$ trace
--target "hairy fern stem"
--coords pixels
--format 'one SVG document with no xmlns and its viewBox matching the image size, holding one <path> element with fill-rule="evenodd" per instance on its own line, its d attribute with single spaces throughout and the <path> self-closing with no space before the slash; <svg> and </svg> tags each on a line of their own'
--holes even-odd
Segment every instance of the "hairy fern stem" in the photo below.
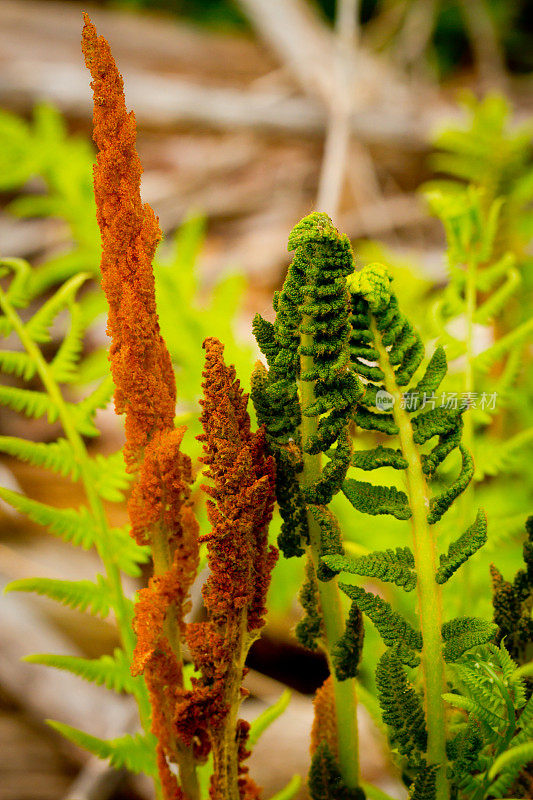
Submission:
<svg viewBox="0 0 533 800">
<path fill-rule="evenodd" d="M 418 608 L 423 644 L 421 656 L 428 738 L 427 755 L 429 764 L 439 764 L 436 783 L 436 800 L 447 800 L 450 795 L 446 775 L 446 740 L 445 707 L 442 695 L 445 690 L 445 675 L 441 631 L 442 621 L 441 590 L 436 581 L 436 550 L 434 537 L 427 521 L 427 510 L 429 506 L 429 496 L 419 454 L 413 438 L 412 424 L 407 412 L 398 401 L 400 392 L 393 369 L 376 323 L 372 319 L 371 326 L 387 391 L 396 399 L 393 408 L 394 421 L 398 427 L 403 454 L 407 461 L 406 473 L 414 544 L 413 548 L 417 577 Z"/>
<path fill-rule="evenodd" d="M 333 680 L 337 731 L 338 761 L 342 778 L 348 788 L 356 788 L 360 784 L 356 680 L 351 678 L 341 681 L 337 678 L 331 655 L 333 645 L 343 636 L 345 623 L 339 588 L 336 578 L 328 582 L 317 580 L 324 628 L 325 647 L 328 663 Z M 306 443 L 317 434 L 319 417 L 307 417 L 304 412 L 301 425 L 303 460 L 303 469 L 300 475 L 301 486 L 305 488 L 312 485 L 321 477 L 321 453 L 312 455 L 306 452 Z M 316 572 L 321 553 L 321 532 L 317 522 L 308 509 L 307 516 L 310 539 L 309 552 L 314 563 Z M 300 381 L 301 407 L 303 411 L 315 402 L 315 381 Z M 312 356 L 300 355 L 301 374 L 312 370 L 314 360 Z M 301 343 L 304 347 L 312 343 L 312 334 L 301 334 Z M 310 319 L 304 316 L 301 327 L 305 328 Z"/>
</svg>

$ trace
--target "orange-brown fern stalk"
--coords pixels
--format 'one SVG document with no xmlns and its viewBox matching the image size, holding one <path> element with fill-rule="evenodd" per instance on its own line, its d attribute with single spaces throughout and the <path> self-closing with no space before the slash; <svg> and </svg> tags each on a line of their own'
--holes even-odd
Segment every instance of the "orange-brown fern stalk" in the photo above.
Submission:
<svg viewBox="0 0 533 800">
<path fill-rule="evenodd" d="M 214 768 L 210 791 L 212 800 L 250 800 L 259 797 L 259 790 L 249 778 L 243 762 L 247 755 L 246 744 L 248 724 L 236 718 L 243 692 L 241 688 L 247 652 L 264 624 L 265 604 L 271 571 L 277 558 L 277 549 L 268 545 L 267 532 L 274 504 L 274 460 L 267 455 L 264 429 L 251 433 L 247 406 L 248 396 L 242 392 L 233 367 L 226 367 L 223 358 L 223 345 L 212 337 L 203 342 L 206 353 L 201 421 L 204 433 L 199 437 L 204 447 L 203 463 L 207 465 L 206 476 L 212 481 L 205 489 L 212 499 L 208 502 L 208 515 L 213 531 L 206 537 L 210 574 L 203 591 L 208 621 L 188 626 L 187 639 L 195 664 L 201 675 L 192 692 L 184 693 L 177 710 L 177 724 L 186 743 L 196 741 L 203 753 L 212 748 Z"/>
<path fill-rule="evenodd" d="M 126 110 L 122 80 L 105 39 L 99 36 L 86 14 L 82 42 L 86 63 L 91 73 L 94 96 L 94 139 L 99 151 L 94 172 L 95 197 L 102 242 L 102 283 L 109 305 L 108 331 L 112 340 L 110 358 L 115 387 L 115 411 L 126 414 L 125 460 L 129 471 L 139 473 L 128 506 L 133 536 L 139 544 L 151 545 L 155 570 L 147 588 L 141 591 L 135 609 L 134 627 L 138 637 L 131 668 L 135 674 L 144 673 L 150 693 L 152 709 L 152 729 L 158 739 L 158 763 L 165 800 L 197 800 L 198 792 L 192 748 L 177 738 L 173 721 L 177 693 L 183 690 L 181 645 L 188 592 L 198 566 L 198 527 L 190 507 L 191 461 L 179 451 L 184 429 L 174 430 L 176 388 L 170 357 L 160 333 L 156 308 L 152 258 L 161 234 L 157 220 L 150 206 L 142 204 L 140 193 L 141 166 L 135 147 L 136 131 L 134 115 Z M 181 788 L 168 765 L 178 764 Z"/>
</svg>

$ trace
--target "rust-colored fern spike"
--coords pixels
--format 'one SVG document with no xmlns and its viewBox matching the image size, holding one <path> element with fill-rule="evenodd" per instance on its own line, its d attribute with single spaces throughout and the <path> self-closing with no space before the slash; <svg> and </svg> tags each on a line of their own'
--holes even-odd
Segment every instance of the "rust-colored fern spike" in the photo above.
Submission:
<svg viewBox="0 0 533 800">
<path fill-rule="evenodd" d="M 177 710 L 177 724 L 185 743 L 195 741 L 204 754 L 212 748 L 214 768 L 210 791 L 212 800 L 252 800 L 259 797 L 259 790 L 248 777 L 245 765 L 248 724 L 237 718 L 238 707 L 243 694 L 242 684 L 247 653 L 264 622 L 266 593 L 278 551 L 267 542 L 267 530 L 274 504 L 274 461 L 267 453 L 263 428 L 252 434 L 246 409 L 248 397 L 242 392 L 233 367 L 226 367 L 223 358 L 223 344 L 210 337 L 204 343 L 206 354 L 201 421 L 204 433 L 199 437 L 204 447 L 203 463 L 207 466 L 206 475 L 212 483 L 204 488 L 211 498 L 208 504 L 208 516 L 213 530 L 206 536 L 210 574 L 203 591 L 208 621 L 188 626 L 187 639 L 195 664 L 201 675 L 192 692 L 184 693 Z"/>
<path fill-rule="evenodd" d="M 82 36 L 82 45 L 86 64 L 91 73 L 94 98 L 93 135 L 98 151 L 94 174 L 94 185 L 98 220 L 102 242 L 102 283 L 109 305 L 108 332 L 112 339 L 110 354 L 111 367 L 116 387 L 115 404 L 117 413 L 126 413 L 126 456 L 129 466 L 135 469 L 142 455 L 142 449 L 154 431 L 172 429 L 176 398 L 175 381 L 169 355 L 160 333 L 156 309 L 152 261 L 156 245 L 161 237 L 158 221 L 149 205 L 141 203 L 140 180 L 142 169 L 135 146 L 136 130 L 134 113 L 126 110 L 122 77 L 119 73 L 106 40 L 98 35 L 88 16 L 84 15 L 85 23 Z"/>
<path fill-rule="evenodd" d="M 198 567 L 198 527 L 190 506 L 191 460 L 179 450 L 185 429 L 174 429 L 176 386 L 170 358 L 159 330 L 152 263 L 155 248 L 161 235 L 158 222 L 150 206 L 142 204 L 140 193 L 141 166 L 135 147 L 136 132 L 134 115 L 126 110 L 122 80 L 105 39 L 99 36 L 86 14 L 81 45 L 91 74 L 94 97 L 94 139 L 98 149 L 94 178 L 97 215 L 102 241 L 102 283 L 109 305 L 108 332 L 111 337 L 110 360 L 115 386 L 115 411 L 126 414 L 125 460 L 129 471 L 138 473 L 128 506 L 133 538 L 140 544 L 151 545 L 155 570 L 147 588 L 140 591 L 133 624 L 138 637 L 132 664 L 133 674 L 145 674 L 152 707 L 152 729 L 158 740 L 158 764 L 164 800 L 198 800 L 198 789 L 192 748 L 175 735 L 174 718 L 177 693 L 183 690 L 181 645 L 188 592 Z M 169 767 L 170 763 L 178 764 L 181 788 Z"/>
</svg>

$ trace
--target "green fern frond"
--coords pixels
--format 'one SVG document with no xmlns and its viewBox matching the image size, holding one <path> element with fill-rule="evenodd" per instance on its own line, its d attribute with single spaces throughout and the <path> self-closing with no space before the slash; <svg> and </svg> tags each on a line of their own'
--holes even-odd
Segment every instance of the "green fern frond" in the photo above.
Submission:
<svg viewBox="0 0 533 800">
<path fill-rule="evenodd" d="M 0 436 L 0 452 L 17 458 L 26 463 L 47 468 L 64 477 L 69 476 L 76 481 L 79 477 L 79 465 L 76 459 L 70 443 L 64 437 L 50 443 L 41 443 L 9 436 Z"/>
<path fill-rule="evenodd" d="M 311 800 L 365 800 L 364 791 L 360 788 L 350 789 L 343 783 L 338 764 L 327 743 L 323 741 L 318 744 L 313 756 L 309 773 L 308 786 Z"/>
<path fill-rule="evenodd" d="M 251 723 L 247 740 L 247 748 L 253 751 L 253 749 L 262 735 L 285 711 L 290 703 L 291 693 L 289 690 L 285 690 L 280 696 L 278 700 L 266 709 L 257 717 Z"/>
<path fill-rule="evenodd" d="M 11 374 L 23 378 L 23 380 L 28 381 L 32 379 L 36 371 L 36 366 L 34 362 L 27 353 L 15 351 L 4 350 L 0 352 L 0 370 L 7 374 Z"/>
<path fill-rule="evenodd" d="M 474 360 L 474 368 L 482 373 L 486 373 L 495 363 L 525 340 L 530 338 L 533 331 L 533 319 L 529 319 L 516 327 L 509 333 L 503 336 L 491 346 L 477 355 Z"/>
<path fill-rule="evenodd" d="M 440 565 L 437 570 L 435 580 L 440 584 L 444 583 L 476 552 L 487 542 L 487 523 L 486 516 L 483 510 L 479 508 L 475 522 L 457 539 L 451 543 L 446 554 L 440 554 Z"/>
<path fill-rule="evenodd" d="M 362 654 L 364 637 L 364 624 L 361 610 L 354 601 L 350 608 L 343 635 L 334 644 L 331 655 L 334 666 L 337 679 L 340 681 L 357 677 Z"/>
<path fill-rule="evenodd" d="M 445 661 L 450 662 L 454 662 L 468 650 L 476 646 L 484 644 L 491 641 L 497 632 L 497 625 L 478 618 L 472 617 L 458 617 L 442 625 L 442 638 L 445 643 L 443 653 Z"/>
<path fill-rule="evenodd" d="M 109 740 L 103 740 L 60 722 L 47 720 L 48 724 L 65 738 L 103 760 L 109 760 L 110 765 L 116 769 L 125 768 L 137 774 L 143 773 L 150 776 L 157 775 L 155 756 L 157 741 L 154 735 L 150 733 L 145 734 L 127 735 Z"/>
<path fill-rule="evenodd" d="M 50 365 L 53 376 L 57 383 L 73 383 L 77 378 L 77 371 L 83 348 L 83 342 L 86 331 L 86 323 L 80 303 L 72 303 L 70 307 L 70 312 L 71 316 L 68 331 Z"/>
<path fill-rule="evenodd" d="M 121 449 L 114 453 L 107 456 L 100 454 L 96 454 L 96 456 L 88 461 L 88 468 L 92 482 L 100 497 L 111 502 L 119 503 L 123 502 L 132 479 L 131 475 L 127 473 Z"/>
<path fill-rule="evenodd" d="M 91 514 L 87 508 L 83 507 L 77 510 L 70 508 L 56 508 L 29 498 L 23 494 L 0 487 L 0 497 L 18 511 L 24 514 L 32 521 L 46 527 L 49 531 L 74 545 L 78 545 L 85 549 L 93 547 L 98 536 L 98 532 Z"/>
<path fill-rule="evenodd" d="M 6 297 L 11 305 L 15 308 L 23 308 L 28 304 L 30 297 L 28 290 L 28 283 L 31 272 L 31 266 L 26 260 L 18 258 L 0 258 L 0 278 L 13 272 L 13 276 L 6 292 Z M 8 335 L 11 329 L 9 324 L 4 335 Z"/>
<path fill-rule="evenodd" d="M 13 581 L 6 586 L 5 591 L 13 591 L 34 592 L 48 597 L 72 608 L 82 611 L 88 610 L 92 614 L 105 618 L 109 615 L 111 601 L 109 589 L 102 576 L 97 576 L 97 583 L 87 580 L 74 581 L 42 578 L 30 578 Z"/>
<path fill-rule="evenodd" d="M 428 516 L 428 523 L 433 524 L 439 521 L 443 515 L 450 507 L 454 501 L 466 489 L 473 477 L 474 473 L 474 462 L 472 457 L 463 445 L 459 445 L 462 460 L 460 473 L 456 480 L 442 493 L 431 498 L 430 503 L 430 510 Z"/>
<path fill-rule="evenodd" d="M 417 774 L 414 781 L 409 790 L 408 800 L 435 800 L 436 794 L 436 778 L 438 767 L 437 765 L 426 765 L 417 770 Z"/>
<path fill-rule="evenodd" d="M 129 662 L 123 650 L 116 649 L 113 655 L 104 655 L 96 659 L 89 659 L 66 655 L 44 654 L 34 654 L 27 656 L 22 660 L 30 663 L 39 664 L 70 672 L 97 685 L 103 685 L 108 689 L 119 693 L 124 692 L 134 695 L 139 695 L 142 679 L 131 675 Z"/>
<path fill-rule="evenodd" d="M 319 526 L 321 538 L 321 559 L 317 568 L 317 578 L 322 581 L 327 581 L 334 577 L 335 573 L 329 569 L 323 557 L 343 553 L 342 536 L 340 528 L 337 520 L 333 513 L 325 506 L 308 505 L 307 508 Z"/>
<path fill-rule="evenodd" d="M 320 605 L 317 582 L 317 578 L 312 560 L 308 557 L 306 565 L 306 578 L 300 589 L 299 598 L 300 603 L 305 613 L 303 618 L 296 624 L 295 634 L 298 641 L 305 647 L 311 650 L 316 650 L 319 642 L 323 635 L 323 621 L 320 612 Z"/>
<path fill-rule="evenodd" d="M 339 587 L 373 622 L 386 645 L 390 647 L 396 644 L 402 644 L 405 648 L 402 655 L 411 666 L 419 663 L 419 659 L 414 652 L 422 649 L 422 638 L 420 632 L 415 629 L 397 612 L 393 611 L 389 603 L 357 586 L 339 583 Z"/>
<path fill-rule="evenodd" d="M 29 417 L 38 418 L 46 416 L 49 423 L 57 421 L 59 414 L 57 407 L 49 395 L 41 391 L 22 389 L 17 387 L 0 385 L 0 404 Z"/>
<path fill-rule="evenodd" d="M 342 486 L 342 491 L 354 508 L 363 513 L 374 515 L 389 514 L 400 520 L 410 519 L 411 513 L 406 494 L 392 486 L 390 487 L 377 485 L 352 479 L 346 479 Z"/>
<path fill-rule="evenodd" d="M 379 660 L 376 671 L 376 681 L 378 692 L 378 697 L 384 723 L 388 725 L 391 730 L 391 743 L 405 756 L 413 763 L 417 763 L 425 751 L 427 744 L 427 737 L 425 717 L 420 698 L 411 684 L 407 679 L 397 647 L 385 651 Z"/>
<path fill-rule="evenodd" d="M 462 710 L 488 725 L 489 727 L 498 729 L 505 720 L 504 718 L 499 716 L 480 704 L 476 702 L 472 699 L 458 694 L 444 693 L 443 698 L 452 706 Z"/>
<path fill-rule="evenodd" d="M 50 328 L 56 316 L 65 308 L 73 303 L 76 293 L 86 280 L 91 277 L 89 273 L 81 272 L 71 278 L 62 285 L 37 311 L 30 320 L 26 323 L 25 328 L 27 334 L 33 341 L 40 344 L 45 343 L 51 340 Z"/>
<path fill-rule="evenodd" d="M 377 551 L 355 558 L 351 558 L 341 555 L 332 555 L 323 557 L 323 561 L 330 570 L 335 573 L 345 572 L 370 577 L 378 578 L 384 581 L 391 582 L 408 592 L 416 587 L 416 575 L 414 571 L 414 557 L 409 547 L 399 547 L 394 550 Z"/>
<path fill-rule="evenodd" d="M 407 468 L 407 463 L 400 450 L 388 448 L 380 445 L 373 449 L 359 451 L 353 454 L 351 461 L 351 465 L 355 467 L 366 471 L 377 469 L 383 467 L 391 467 L 398 470 Z"/>
</svg>

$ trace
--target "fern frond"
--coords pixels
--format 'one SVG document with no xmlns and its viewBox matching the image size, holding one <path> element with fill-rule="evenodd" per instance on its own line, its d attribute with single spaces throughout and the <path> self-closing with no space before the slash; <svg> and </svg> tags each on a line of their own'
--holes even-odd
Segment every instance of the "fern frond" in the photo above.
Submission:
<svg viewBox="0 0 533 800">
<path fill-rule="evenodd" d="M 480 720 L 493 729 L 498 729 L 505 720 L 501 717 L 472 699 L 458 694 L 448 693 L 444 693 L 443 697 L 448 703 L 454 707 L 462 710 Z"/>
<path fill-rule="evenodd" d="M 435 800 L 436 794 L 436 777 L 438 769 L 438 765 L 425 765 L 418 770 L 414 781 L 409 791 L 408 800 Z"/>
<path fill-rule="evenodd" d="M 114 453 L 107 456 L 98 454 L 93 458 L 88 461 L 88 467 L 91 479 L 99 495 L 104 499 L 113 502 L 119 503 L 124 501 L 125 495 L 133 477 L 127 473 L 122 451 L 123 450 L 119 450 Z"/>
<path fill-rule="evenodd" d="M 355 558 L 351 558 L 341 555 L 334 555 L 326 556 L 322 559 L 328 568 L 335 573 L 345 572 L 370 577 L 375 577 L 394 584 L 408 592 L 414 589 L 416 585 L 416 574 L 413 570 L 414 566 L 414 557 L 409 547 L 399 547 L 394 550 L 377 551 Z"/>
<path fill-rule="evenodd" d="M 498 629 L 496 625 L 481 619 L 473 617 L 458 617 L 442 625 L 442 638 L 445 643 L 443 653 L 445 661 L 450 662 L 455 661 L 468 650 L 476 646 L 484 644 L 491 641 L 497 632 Z"/>
<path fill-rule="evenodd" d="M 285 690 L 280 696 L 277 701 L 267 708 L 257 717 L 251 722 L 247 740 L 247 748 L 253 750 L 262 734 L 284 713 L 290 703 L 291 693 L 289 690 Z"/>
<path fill-rule="evenodd" d="M 109 589 L 102 576 L 97 576 L 97 583 L 87 580 L 74 581 L 42 578 L 30 578 L 13 581 L 6 586 L 5 591 L 16 591 L 33 592 L 37 594 L 46 596 L 72 608 L 82 611 L 87 610 L 91 613 L 106 618 L 109 614 L 111 602 Z"/>
<path fill-rule="evenodd" d="M 379 660 L 376 671 L 376 681 L 383 720 L 390 728 L 391 743 L 405 756 L 411 761 L 416 763 L 425 751 L 427 744 L 426 723 L 421 701 L 413 686 L 407 679 L 403 666 L 396 647 L 386 651 Z"/>
<path fill-rule="evenodd" d="M 70 443 L 64 437 L 50 443 L 41 443 L 9 436 L 0 436 L 0 451 L 35 466 L 42 466 L 64 477 L 69 476 L 74 480 L 79 479 L 79 465 L 76 459 Z"/>
<path fill-rule="evenodd" d="M 56 316 L 73 301 L 76 293 L 86 280 L 92 276 L 89 273 L 81 272 L 71 278 L 62 285 L 37 311 L 30 320 L 26 323 L 25 328 L 27 334 L 33 341 L 40 344 L 45 343 L 51 340 L 51 335 L 49 330 Z"/>
<path fill-rule="evenodd" d="M 503 336 L 496 342 L 488 348 L 477 355 L 474 359 L 473 363 L 476 370 L 485 373 L 500 359 L 518 345 L 530 337 L 533 331 L 533 318 L 523 323 L 507 334 Z"/>
<path fill-rule="evenodd" d="M 57 383 L 70 383 L 76 380 L 77 376 L 77 370 L 83 347 L 83 341 L 86 330 L 86 322 L 81 307 L 79 303 L 72 303 L 70 307 L 70 324 L 67 333 L 50 365 L 53 377 Z"/>
<path fill-rule="evenodd" d="M 337 762 L 326 741 L 322 741 L 318 745 L 313 755 L 309 775 L 308 784 L 311 800 L 365 800 L 364 791 L 360 788 L 351 789 L 344 785 Z"/>
<path fill-rule="evenodd" d="M 23 389 L 16 387 L 0 385 L 0 404 L 10 408 L 15 411 L 24 414 L 29 417 L 38 418 L 46 416 L 49 423 L 53 423 L 58 419 L 59 413 L 57 407 L 48 394 L 41 391 Z"/>
<path fill-rule="evenodd" d="M 357 586 L 339 583 L 339 587 L 373 622 L 386 645 L 390 647 L 396 644 L 401 644 L 405 646 L 405 652 L 402 651 L 402 655 L 410 665 L 417 665 L 419 660 L 413 651 L 422 650 L 422 635 L 415 629 L 397 612 L 393 611 L 389 603 Z"/>
<path fill-rule="evenodd" d="M 324 560 L 324 556 L 339 554 L 343 554 L 342 535 L 338 522 L 333 513 L 325 506 L 309 505 L 306 507 L 320 527 L 321 543 L 320 551 L 322 557 L 317 568 L 317 576 L 319 580 L 327 581 L 334 577 L 334 572 L 328 568 Z"/>
<path fill-rule="evenodd" d="M 352 602 L 343 634 L 335 643 L 331 654 L 337 679 L 340 681 L 357 677 L 363 649 L 364 633 L 364 624 L 361 610 L 355 602 Z"/>
<path fill-rule="evenodd" d="M 3 350 L 0 353 L 0 370 L 7 374 L 12 374 L 22 378 L 27 382 L 35 375 L 36 369 L 35 363 L 27 353 L 15 351 Z"/>
<path fill-rule="evenodd" d="M 300 774 L 295 774 L 282 790 L 276 793 L 275 795 L 271 796 L 269 800 L 291 800 L 297 794 L 300 789 L 302 784 L 302 780 Z"/>
<path fill-rule="evenodd" d="M 33 500 L 22 494 L 5 488 L 0 487 L 0 497 L 18 511 L 26 515 L 30 520 L 47 528 L 50 532 L 75 545 L 88 549 L 94 546 L 97 539 L 98 533 L 92 516 L 87 508 L 82 507 L 78 510 L 70 508 L 58 508 Z"/>
<path fill-rule="evenodd" d="M 152 776 L 157 774 L 155 755 L 157 740 L 153 734 L 149 733 L 145 734 L 127 735 L 109 740 L 103 740 L 60 722 L 47 720 L 48 724 L 65 738 L 103 760 L 109 760 L 110 765 L 116 769 L 125 768 L 137 774 L 143 773 Z"/>
<path fill-rule="evenodd" d="M 141 692 L 142 678 L 131 676 L 129 661 L 123 650 L 117 648 L 112 655 L 104 655 L 96 659 L 89 659 L 66 655 L 44 654 L 34 654 L 27 656 L 22 660 L 30 663 L 39 664 L 70 672 L 97 685 L 103 685 L 108 689 L 117 692 L 126 692 L 133 695 L 137 695 Z"/>
<path fill-rule="evenodd" d="M 407 468 L 407 462 L 400 450 L 384 447 L 380 445 L 373 449 L 359 451 L 353 454 L 350 465 L 366 471 L 388 466 L 398 470 Z"/>
<path fill-rule="evenodd" d="M 457 539 L 451 543 L 446 554 L 440 554 L 440 565 L 437 570 L 436 575 L 436 582 L 440 584 L 444 583 L 479 549 L 487 542 L 487 523 L 486 516 L 483 510 L 479 508 L 475 522 Z"/>
<path fill-rule="evenodd" d="M 439 521 L 443 515 L 450 507 L 454 501 L 466 488 L 470 482 L 474 474 L 474 462 L 472 457 L 463 445 L 459 445 L 462 460 L 460 474 L 453 483 L 442 493 L 431 498 L 430 503 L 430 510 L 428 516 L 428 523 L 433 524 Z"/>
<path fill-rule="evenodd" d="M 12 272 L 14 275 L 6 292 L 6 297 L 10 304 L 15 308 L 22 308 L 26 306 L 30 299 L 28 288 L 28 280 L 31 274 L 31 267 L 29 263 L 23 259 L 17 258 L 0 258 L 0 278 Z M 3 320 L 9 324 L 2 331 L 3 335 L 8 335 L 11 330 L 11 326 L 8 320 Z"/>
<path fill-rule="evenodd" d="M 390 487 L 373 484 L 352 479 L 346 479 L 342 486 L 342 491 L 353 507 L 362 512 L 372 515 L 389 514 L 400 520 L 410 519 L 411 513 L 406 494 L 392 486 Z"/>
</svg>

